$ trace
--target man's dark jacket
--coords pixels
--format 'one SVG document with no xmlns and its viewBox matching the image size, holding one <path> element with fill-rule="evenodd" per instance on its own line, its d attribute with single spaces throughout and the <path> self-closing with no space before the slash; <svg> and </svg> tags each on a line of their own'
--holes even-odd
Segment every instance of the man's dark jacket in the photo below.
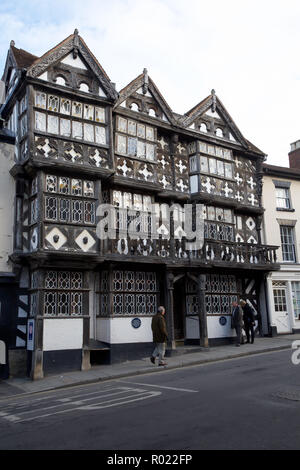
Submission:
<svg viewBox="0 0 300 470">
<path fill-rule="evenodd" d="M 246 326 L 250 325 L 255 322 L 254 314 L 253 310 L 250 305 L 246 303 L 246 304 L 243 308 L 244 315 L 243 318 L 244 322 Z"/>
<path fill-rule="evenodd" d="M 167 333 L 166 324 L 164 316 L 160 313 L 158 313 L 152 318 L 152 322 L 151 326 L 153 334 L 153 342 L 156 343 L 164 343 L 167 339 Z"/>
</svg>

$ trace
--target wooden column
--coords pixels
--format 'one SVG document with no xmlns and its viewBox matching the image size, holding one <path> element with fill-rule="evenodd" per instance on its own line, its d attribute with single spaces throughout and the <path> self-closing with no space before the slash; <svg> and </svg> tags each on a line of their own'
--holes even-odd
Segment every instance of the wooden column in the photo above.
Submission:
<svg viewBox="0 0 300 470">
<path fill-rule="evenodd" d="M 166 272 L 166 292 L 166 319 L 168 335 L 167 348 L 169 350 L 175 350 L 176 348 L 175 340 L 174 321 L 174 301 L 173 297 L 174 285 L 174 274 L 171 272 Z"/>
<path fill-rule="evenodd" d="M 197 278 L 197 290 L 198 300 L 199 308 L 198 306 L 199 324 L 199 328 L 200 346 L 206 348 L 209 346 L 208 341 L 207 320 L 206 309 L 205 297 L 206 281 L 206 276 L 203 274 L 199 274 Z"/>
<path fill-rule="evenodd" d="M 37 285 L 38 289 L 36 314 L 34 318 L 35 319 L 34 332 L 34 347 L 32 353 L 31 371 L 30 376 L 32 380 L 36 380 L 44 378 L 43 363 L 43 343 L 44 321 L 44 293 L 42 289 L 41 289 L 44 285 L 44 276 L 45 274 L 43 270 L 39 270 L 38 275 Z"/>
</svg>

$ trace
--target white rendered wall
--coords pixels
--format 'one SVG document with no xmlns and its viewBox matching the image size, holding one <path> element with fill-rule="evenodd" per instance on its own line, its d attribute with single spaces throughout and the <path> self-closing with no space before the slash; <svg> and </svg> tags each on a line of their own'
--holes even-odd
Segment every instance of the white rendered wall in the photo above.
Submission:
<svg viewBox="0 0 300 470">
<path fill-rule="evenodd" d="M 235 330 L 231 329 L 231 316 L 225 316 L 228 322 L 224 326 L 219 323 L 220 316 L 208 316 L 207 318 L 208 338 L 220 338 L 231 337 L 235 335 Z M 187 317 L 186 322 L 186 339 L 199 339 L 199 321 L 197 316 L 193 317 Z"/>
<path fill-rule="evenodd" d="M 122 318 L 117 317 L 109 319 L 97 319 L 97 339 L 112 344 L 138 343 L 149 342 L 153 341 L 151 326 L 152 317 L 139 317 L 141 321 L 141 326 L 138 328 L 134 328 L 131 323 L 134 317 L 128 317 Z"/>
<path fill-rule="evenodd" d="M 96 320 L 96 338 L 98 341 L 102 341 L 108 343 L 110 343 L 111 335 L 110 331 L 111 319 L 105 318 L 99 318 L 99 316 Z"/>
<path fill-rule="evenodd" d="M 67 65 L 68 65 L 85 70 L 87 70 L 87 68 L 78 55 L 74 60 L 73 53 L 71 53 L 65 57 L 61 62 Z"/>
<path fill-rule="evenodd" d="M 13 249 L 14 218 L 14 207 L 15 187 L 14 178 L 8 173 L 14 164 L 14 145 L 10 145 L 5 143 L 0 143 L 0 272 L 12 272 L 12 267 L 8 263 L 8 256 L 12 253 Z"/>
<path fill-rule="evenodd" d="M 83 319 L 78 318 L 66 319 L 44 319 L 43 344 L 43 350 L 46 351 L 65 350 L 82 349 L 83 343 Z"/>
</svg>

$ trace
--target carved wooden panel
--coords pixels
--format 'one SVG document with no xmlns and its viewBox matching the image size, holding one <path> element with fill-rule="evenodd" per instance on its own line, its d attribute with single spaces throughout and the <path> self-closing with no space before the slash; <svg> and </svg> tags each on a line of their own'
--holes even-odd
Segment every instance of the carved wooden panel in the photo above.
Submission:
<svg viewBox="0 0 300 470">
<path fill-rule="evenodd" d="M 157 142 L 157 164 L 158 162 L 157 169 L 157 181 L 162 185 L 163 189 L 169 189 L 169 190 L 173 189 L 174 183 L 172 164 L 172 160 L 170 154 L 170 146 L 168 137 L 164 135 L 159 135 Z"/>
<path fill-rule="evenodd" d="M 257 182 L 256 181 L 256 167 L 250 159 L 246 159 L 241 157 L 236 157 L 234 161 L 234 165 L 235 169 L 234 173 L 235 185 L 235 199 L 239 202 L 247 205 L 258 206 Z"/>
<path fill-rule="evenodd" d="M 81 143 L 66 141 L 56 138 L 35 136 L 34 147 L 33 151 L 35 157 L 45 159 L 55 160 L 63 162 L 68 162 L 85 166 L 99 168 L 109 168 L 109 158 L 108 151 L 102 148 L 89 146 Z"/>
<path fill-rule="evenodd" d="M 173 188 L 177 191 L 187 193 L 185 192 L 189 192 L 189 180 L 188 159 L 188 155 L 186 146 L 183 142 L 179 141 L 174 147 L 174 162 L 175 188 Z"/>
<path fill-rule="evenodd" d="M 87 252 L 98 252 L 98 240 L 94 229 L 70 227 L 71 226 L 53 225 L 44 225 L 44 249 L 51 251 L 76 252 L 86 253 Z"/>
<path fill-rule="evenodd" d="M 157 182 L 156 175 L 155 165 L 146 162 L 142 162 L 125 157 L 121 157 L 117 156 L 116 159 L 116 174 L 124 177 L 137 179 L 141 181 L 148 182 Z"/>
</svg>

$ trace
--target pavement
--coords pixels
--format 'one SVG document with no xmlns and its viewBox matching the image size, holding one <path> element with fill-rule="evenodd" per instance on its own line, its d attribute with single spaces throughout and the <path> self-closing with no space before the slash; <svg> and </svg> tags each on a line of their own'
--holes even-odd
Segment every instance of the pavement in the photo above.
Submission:
<svg viewBox="0 0 300 470">
<path fill-rule="evenodd" d="M 11 377 L 7 380 L 0 380 L 0 401 L 12 397 L 37 393 L 79 385 L 94 383 L 116 379 L 144 374 L 155 373 L 160 373 L 166 370 L 170 370 L 185 367 L 211 363 L 225 360 L 271 352 L 287 349 L 291 349 L 293 341 L 300 340 L 300 334 L 293 334 L 289 335 L 281 335 L 274 337 L 256 337 L 254 344 L 245 344 L 237 347 L 233 344 L 202 349 L 194 346 L 187 347 L 185 346 L 177 348 L 176 353 L 166 358 L 168 366 L 160 367 L 151 363 L 149 357 L 133 361 L 127 361 L 119 364 L 105 365 L 93 365 L 90 370 L 70 372 L 56 375 L 47 376 L 42 379 L 34 381 L 27 377 L 21 378 L 15 377 Z"/>
</svg>

